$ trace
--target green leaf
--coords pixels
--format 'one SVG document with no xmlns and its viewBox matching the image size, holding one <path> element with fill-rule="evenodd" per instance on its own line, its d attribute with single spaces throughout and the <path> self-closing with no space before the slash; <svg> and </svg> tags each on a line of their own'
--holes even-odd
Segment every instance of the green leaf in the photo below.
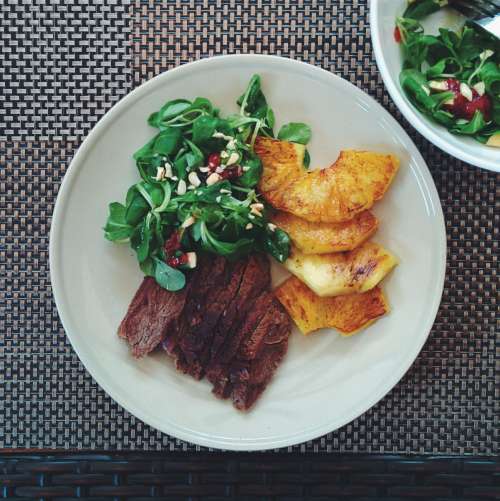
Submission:
<svg viewBox="0 0 500 501">
<path fill-rule="evenodd" d="M 433 111 L 436 107 L 436 101 L 427 93 L 425 89 L 428 89 L 427 81 L 424 76 L 420 71 L 413 69 L 402 70 L 400 74 L 400 82 L 401 86 L 410 100 L 419 107 L 428 112 Z"/>
<path fill-rule="evenodd" d="M 427 35 L 420 35 L 412 39 L 403 45 L 404 58 L 406 66 L 420 70 L 428 55 L 429 49 L 434 45 L 439 43 L 436 37 Z"/>
<path fill-rule="evenodd" d="M 277 260 L 282 263 L 289 257 L 291 241 L 289 235 L 284 231 L 277 227 L 274 232 L 268 229 L 262 239 L 261 244 L 264 251 L 272 255 Z"/>
<path fill-rule="evenodd" d="M 185 138 L 185 141 L 189 147 L 191 151 L 186 154 L 186 163 L 188 170 L 193 170 L 203 165 L 204 159 L 204 155 L 202 151 L 192 142 Z"/>
<path fill-rule="evenodd" d="M 186 278 L 184 274 L 180 271 L 176 269 L 171 267 L 164 262 L 156 258 L 155 259 L 155 270 L 154 274 L 156 282 L 163 288 L 170 291 L 176 291 L 180 290 L 184 287 L 186 282 Z"/>
<path fill-rule="evenodd" d="M 483 114 L 477 109 L 473 117 L 470 121 L 462 123 L 457 123 L 449 130 L 453 133 L 463 135 L 475 135 L 485 127 L 486 123 Z"/>
<path fill-rule="evenodd" d="M 201 116 L 195 120 L 193 124 L 192 135 L 192 141 L 198 145 L 203 145 L 210 141 L 216 129 L 219 120 L 217 118 L 209 116 Z"/>
<path fill-rule="evenodd" d="M 206 226 L 206 223 L 203 222 L 200 227 L 201 239 L 203 249 L 209 252 L 223 256 L 230 257 L 236 257 L 248 253 L 254 245 L 254 241 L 247 238 L 240 239 L 235 242 L 227 242 L 219 240 L 213 236 Z"/>
<path fill-rule="evenodd" d="M 189 109 L 196 110 L 201 110 L 206 113 L 210 115 L 217 116 L 219 111 L 215 109 L 209 99 L 201 97 L 197 97 L 193 102 L 191 108 Z"/>
<path fill-rule="evenodd" d="M 278 134 L 278 139 L 297 143 L 306 145 L 310 141 L 311 137 L 311 128 L 307 125 L 303 123 L 296 123 L 292 122 L 282 126 Z"/>
<path fill-rule="evenodd" d="M 133 232 L 133 227 L 128 224 L 125 217 L 126 209 L 123 205 L 117 202 L 109 203 L 109 214 L 104 230 L 106 239 L 112 241 L 128 240 Z"/>
<path fill-rule="evenodd" d="M 161 187 L 163 191 L 163 196 L 161 201 L 154 210 L 157 213 L 165 212 L 167 210 L 171 197 L 171 187 L 169 182 L 166 181 L 161 184 Z"/>
<path fill-rule="evenodd" d="M 266 118 L 268 126 L 272 129 L 274 127 L 275 123 L 275 115 L 272 109 L 270 108 L 267 109 Z"/>
<path fill-rule="evenodd" d="M 466 25 L 463 29 L 461 34 L 459 43 L 456 49 L 457 54 L 462 63 L 466 64 L 474 59 L 478 57 L 483 50 L 481 41 L 478 39 L 477 32 L 471 28 Z"/>
<path fill-rule="evenodd" d="M 154 277 L 155 275 L 155 264 L 153 259 L 151 258 L 147 258 L 146 260 L 140 263 L 139 264 L 141 271 L 147 276 Z"/>
<path fill-rule="evenodd" d="M 175 199 L 182 203 L 196 203 L 217 204 L 217 199 L 220 195 L 220 189 L 231 190 L 231 183 L 226 180 L 217 183 L 209 186 L 203 185 L 194 190 L 190 190 L 184 195 L 178 197 Z"/>
<path fill-rule="evenodd" d="M 438 0 L 418 0 L 409 4 L 405 12 L 404 13 L 403 17 L 417 20 L 422 19 L 440 10 L 441 6 Z"/>
<path fill-rule="evenodd" d="M 500 95 L 500 68 L 498 64 L 492 61 L 491 61 L 484 64 L 479 74 L 481 80 L 484 81 L 487 92 L 496 96 Z M 497 96 L 495 99 L 496 100 L 500 99 Z"/>
<path fill-rule="evenodd" d="M 192 104 L 190 101 L 183 99 L 178 99 L 167 102 L 158 112 L 151 114 L 148 120 L 149 125 L 155 127 L 159 127 L 162 121 L 166 121 L 175 117 L 181 114 L 186 110 L 190 108 Z"/>
<path fill-rule="evenodd" d="M 426 71 L 426 75 L 427 79 L 431 80 L 442 75 L 445 71 L 446 67 L 446 59 L 440 59 L 436 64 L 432 66 Z"/>
<path fill-rule="evenodd" d="M 475 139 L 484 144 L 490 139 L 490 137 L 498 135 L 500 136 L 500 127 L 494 123 L 490 123 L 489 125 L 485 127 L 482 131 L 475 136 L 474 137 Z"/>
<path fill-rule="evenodd" d="M 179 147 L 182 139 L 182 134 L 180 128 L 167 127 L 157 135 L 153 148 L 154 153 L 165 155 L 167 156 L 175 154 Z"/>
<path fill-rule="evenodd" d="M 244 116 L 237 114 L 232 114 L 234 115 L 229 115 L 226 119 L 226 120 L 228 124 L 232 129 L 236 129 L 242 126 L 252 124 L 253 126 L 256 122 L 256 118 L 252 117 Z"/>
<path fill-rule="evenodd" d="M 144 182 L 140 184 L 144 187 L 144 189 L 148 194 L 154 208 L 159 206 L 163 202 L 164 196 L 164 189 L 158 184 L 146 183 Z"/>
<path fill-rule="evenodd" d="M 201 220 L 197 220 L 195 224 L 190 227 L 190 232 L 192 237 L 195 242 L 198 242 L 201 238 L 201 228 L 202 222 Z"/>
<path fill-rule="evenodd" d="M 305 168 L 309 168 L 310 167 L 310 163 L 311 159 L 309 151 L 306 149 L 305 151 L 303 163 Z"/>
<path fill-rule="evenodd" d="M 262 164 L 260 160 L 256 155 L 247 159 L 242 162 L 243 174 L 235 182 L 240 185 L 247 188 L 251 188 L 255 187 L 258 183 L 261 177 L 262 171 Z"/>
<path fill-rule="evenodd" d="M 455 117 L 450 113 L 441 109 L 440 109 L 438 110 L 437 110 L 432 113 L 432 117 L 435 121 L 448 128 L 452 127 L 455 123 Z"/>
<path fill-rule="evenodd" d="M 149 141 L 142 147 L 133 154 L 133 159 L 138 160 L 147 156 L 150 156 L 153 152 L 153 146 L 156 140 L 156 135 L 154 138 Z"/>
<path fill-rule="evenodd" d="M 259 75 L 253 75 L 250 80 L 245 93 L 237 99 L 237 104 L 241 106 L 240 112 L 242 116 L 246 113 L 253 115 L 258 110 L 263 108 L 267 105 L 264 95 L 261 90 L 261 83 Z"/>
<path fill-rule="evenodd" d="M 179 179 L 186 179 L 187 175 L 188 156 L 189 152 L 186 152 L 175 160 L 173 165 L 175 174 Z"/>
<path fill-rule="evenodd" d="M 492 120 L 495 125 L 500 126 L 500 98 L 496 98 L 492 99 Z"/>
<path fill-rule="evenodd" d="M 133 196 L 127 202 L 127 206 L 125 216 L 126 221 L 129 225 L 136 226 L 148 212 L 150 208 L 149 205 L 141 194 L 134 189 Z M 127 200 L 129 197 L 127 195 Z"/>
<path fill-rule="evenodd" d="M 150 244 L 152 236 L 151 227 L 151 212 L 148 215 L 141 225 L 140 225 L 138 237 L 138 244 L 136 249 L 137 257 L 139 263 L 143 262 L 148 258 L 150 250 Z"/>
</svg>

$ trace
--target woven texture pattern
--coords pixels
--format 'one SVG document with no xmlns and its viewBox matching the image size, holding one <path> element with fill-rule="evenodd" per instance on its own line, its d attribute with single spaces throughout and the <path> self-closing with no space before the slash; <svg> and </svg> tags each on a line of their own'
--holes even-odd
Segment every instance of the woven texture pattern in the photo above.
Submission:
<svg viewBox="0 0 500 501">
<path fill-rule="evenodd" d="M 7 1 L 3 3 L 4 25 L 0 64 L 3 70 L 0 111 L 0 396 L 0 447 L 171 450 L 196 450 L 195 446 L 165 436 L 143 424 L 114 403 L 92 380 L 74 354 L 61 327 L 51 295 L 48 268 L 48 231 L 58 186 L 73 155 L 86 133 L 114 102 L 138 84 L 178 64 L 214 54 L 248 52 L 279 54 L 306 61 L 343 76 L 379 100 L 408 129 L 427 161 L 438 187 L 445 214 L 449 244 L 447 277 L 442 305 L 428 343 L 410 371 L 393 391 L 369 412 L 340 430 L 315 441 L 291 448 L 296 451 L 395 452 L 498 455 L 498 381 L 498 241 L 500 222 L 499 177 L 463 164 L 436 149 L 415 133 L 395 110 L 379 77 L 370 46 L 366 0 L 313 1 L 231 0 L 107 1 Z"/>
<path fill-rule="evenodd" d="M 73 499 L 131 499 L 138 500 L 154 498 L 190 500 L 250 499 L 264 501 L 353 499 L 399 501 L 409 497 L 420 499 L 438 499 L 442 501 L 463 501 L 499 498 L 500 488 L 495 483 L 500 472 L 499 460 L 480 458 L 471 459 L 431 457 L 410 459 L 396 456 L 364 456 L 312 455 L 289 457 L 258 454 L 228 454 L 215 456 L 208 454 L 128 454 L 121 456 L 89 455 L 81 454 L 74 456 L 0 456 L 0 481 L 4 487 L 0 494 L 0 498 L 15 499 L 37 498 L 41 500 L 58 498 Z"/>
</svg>

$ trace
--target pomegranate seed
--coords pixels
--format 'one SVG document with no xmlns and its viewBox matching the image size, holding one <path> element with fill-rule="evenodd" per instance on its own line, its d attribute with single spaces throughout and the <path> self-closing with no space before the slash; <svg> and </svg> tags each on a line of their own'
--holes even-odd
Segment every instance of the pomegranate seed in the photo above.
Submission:
<svg viewBox="0 0 500 501">
<path fill-rule="evenodd" d="M 394 30 L 394 38 L 396 42 L 396 43 L 400 43 L 402 39 L 401 34 L 399 27 L 396 26 Z"/>
<path fill-rule="evenodd" d="M 460 82 L 458 79 L 450 78 L 448 79 L 447 80 L 448 90 L 458 93 L 460 93 Z"/>
<path fill-rule="evenodd" d="M 482 96 L 474 96 L 473 101 L 466 103 L 464 113 L 466 119 L 471 120 L 477 110 L 481 111 L 484 117 L 485 121 L 489 121 L 491 118 L 491 111 L 492 105 L 490 97 L 485 94 Z"/>
<path fill-rule="evenodd" d="M 180 237 L 179 233 L 174 231 L 164 245 L 164 250 L 167 255 L 168 256 L 174 254 L 175 251 L 179 250 L 181 246 Z"/>
<path fill-rule="evenodd" d="M 211 153 L 208 157 L 208 167 L 212 169 L 213 170 L 219 166 L 220 164 L 220 153 L 214 152 L 216 153 Z"/>
<path fill-rule="evenodd" d="M 445 108 L 457 118 L 462 118 L 468 120 L 472 120 L 477 109 L 482 112 L 485 120 L 488 121 L 491 119 L 491 113 L 492 105 L 490 97 L 487 95 L 480 96 L 475 89 L 472 89 L 473 100 L 469 101 L 460 93 L 460 81 L 453 78 L 447 79 L 448 90 L 454 92 L 454 100 L 452 105 L 444 105 Z"/>
<path fill-rule="evenodd" d="M 238 166 L 240 165 L 224 170 L 220 175 L 222 179 L 233 179 L 239 177 L 243 174 L 243 170 L 241 166 Z"/>
<path fill-rule="evenodd" d="M 172 256 L 167 259 L 167 264 L 172 267 L 175 268 L 179 266 L 184 265 L 188 263 L 188 256 L 184 253 L 178 256 Z"/>
</svg>

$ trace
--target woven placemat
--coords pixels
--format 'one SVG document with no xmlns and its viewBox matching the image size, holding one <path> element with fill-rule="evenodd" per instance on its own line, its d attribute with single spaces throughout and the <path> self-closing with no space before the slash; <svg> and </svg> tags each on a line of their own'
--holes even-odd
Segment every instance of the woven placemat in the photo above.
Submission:
<svg viewBox="0 0 500 501">
<path fill-rule="evenodd" d="M 8 0 L 3 2 L 1 67 L 0 148 L 0 448 L 47 448 L 196 450 L 195 446 L 170 438 L 143 424 L 111 400 L 92 380 L 72 350 L 61 327 L 51 294 L 48 267 L 48 231 L 58 186 L 77 147 L 97 120 L 120 98 L 138 84 L 167 69 L 194 59 L 222 53 L 251 52 L 277 54 L 303 60 L 341 75 L 376 98 L 407 128 L 427 161 L 439 190 L 445 216 L 448 236 L 448 268 L 443 301 L 430 338 L 411 370 L 388 396 L 363 416 L 336 432 L 290 449 L 295 451 L 394 452 L 498 455 L 498 348 L 498 234 L 500 225 L 499 176 L 457 162 L 425 141 L 402 119 L 387 95 L 374 62 L 368 28 L 367 1 L 233 0 L 106 1 Z"/>
</svg>

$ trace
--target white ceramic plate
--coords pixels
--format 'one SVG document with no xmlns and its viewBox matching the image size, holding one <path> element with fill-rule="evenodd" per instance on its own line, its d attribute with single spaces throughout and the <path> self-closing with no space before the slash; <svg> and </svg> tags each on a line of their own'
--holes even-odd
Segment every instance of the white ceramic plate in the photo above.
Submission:
<svg viewBox="0 0 500 501">
<path fill-rule="evenodd" d="M 453 135 L 444 127 L 434 123 L 415 109 L 402 90 L 399 84 L 399 76 L 402 66 L 402 57 L 399 45 L 394 40 L 395 18 L 403 13 L 407 4 L 407 0 L 371 0 L 370 9 L 370 25 L 373 47 L 378 67 L 384 82 L 394 102 L 405 117 L 424 137 L 444 151 L 457 158 L 476 166 L 496 172 L 500 172 L 500 149 L 485 146 L 471 138 Z M 449 8 L 428 17 L 423 24 L 428 33 L 438 33 L 439 26 L 444 26 L 454 30 L 459 29 L 465 20 Z"/>
<path fill-rule="evenodd" d="M 90 373 L 113 399 L 148 424 L 168 434 L 201 445 L 234 450 L 254 450 L 287 446 L 309 440 L 341 427 L 369 409 L 393 387 L 412 364 L 428 336 L 440 302 L 445 268 L 445 232 L 442 212 L 433 181 L 419 152 L 401 127 L 379 104 L 349 83 L 319 68 L 290 60 L 266 56 L 227 56 L 199 61 L 164 73 L 130 93 L 99 122 L 80 148 L 68 170 L 60 190 L 53 218 L 50 242 L 50 264 L 53 290 L 61 320 L 74 348 Z M 116 329 L 142 279 L 135 257 L 127 247 L 105 242 L 102 231 L 109 201 L 122 200 L 128 187 L 138 178 L 131 154 L 155 132 L 146 125 L 147 116 L 171 98 L 207 96 L 227 112 L 236 112 L 235 102 L 253 73 L 261 74 L 265 93 L 280 123 L 299 120 L 311 124 L 314 136 L 310 148 L 314 166 L 328 166 L 344 147 L 396 153 L 401 159 L 401 170 L 384 200 L 374 210 L 383 222 L 375 240 L 385 245 L 400 258 L 401 264 L 383 283 L 393 311 L 363 333 L 346 339 L 329 330 L 306 337 L 294 331 L 286 359 L 255 408 L 247 414 L 236 411 L 230 404 L 213 398 L 209 384 L 176 373 L 172 361 L 161 353 L 136 361 L 129 354 L 126 344 L 116 336 Z"/>
</svg>

